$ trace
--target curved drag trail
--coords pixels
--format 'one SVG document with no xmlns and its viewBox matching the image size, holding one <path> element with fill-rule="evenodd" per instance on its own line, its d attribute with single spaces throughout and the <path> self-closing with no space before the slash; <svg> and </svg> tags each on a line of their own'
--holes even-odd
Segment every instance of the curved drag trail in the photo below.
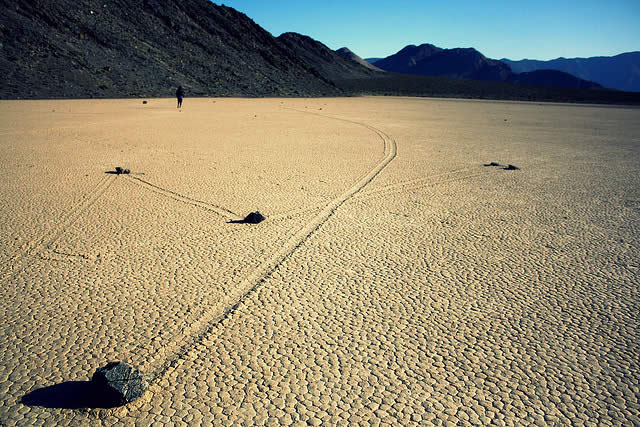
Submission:
<svg viewBox="0 0 640 427">
<path fill-rule="evenodd" d="M 28 261 L 39 254 L 44 247 L 48 247 L 54 243 L 62 236 L 66 229 L 76 222 L 84 212 L 95 204 L 108 190 L 117 178 L 115 175 L 109 175 L 102 178 L 89 193 L 84 196 L 84 201 L 74 206 L 60 217 L 58 222 L 59 226 L 52 230 L 45 232 L 38 236 L 29 243 L 28 247 L 18 253 L 13 257 L 7 260 L 0 269 L 0 279 L 5 280 L 8 276 L 13 278 L 22 272 L 28 265 Z"/>
<path fill-rule="evenodd" d="M 195 199 L 164 188 L 156 185 L 141 178 L 133 176 L 126 176 L 129 181 L 139 185 L 144 188 L 153 192 L 180 202 L 209 211 L 230 220 L 242 220 L 241 216 L 223 207 L 213 204 Z"/>
<path fill-rule="evenodd" d="M 160 378 L 182 358 L 189 350 L 193 346 L 203 341 L 212 331 L 216 324 L 233 313 L 245 296 L 252 292 L 278 265 L 299 247 L 320 227 L 327 221 L 340 206 L 359 193 L 385 169 L 397 155 L 397 148 L 396 141 L 381 130 L 367 124 L 345 119 L 300 110 L 290 109 L 297 112 L 316 115 L 324 118 L 351 123 L 370 129 L 383 142 L 384 148 L 384 157 L 380 162 L 353 185 L 328 202 L 323 208 L 279 249 L 252 272 L 219 303 L 214 308 L 207 312 L 197 321 L 171 339 L 169 344 L 157 353 L 151 360 L 145 370 L 153 378 Z"/>
<path fill-rule="evenodd" d="M 386 185 L 375 189 L 364 189 L 354 196 L 354 199 L 361 200 L 384 196 L 400 192 L 409 191 L 437 185 L 449 182 L 461 181 L 490 174 L 490 171 L 473 173 L 475 168 L 468 167 L 437 174 Z M 269 220 L 279 220 L 293 217 L 317 211 L 324 207 L 324 203 L 309 207 L 288 211 L 269 216 Z"/>
</svg>

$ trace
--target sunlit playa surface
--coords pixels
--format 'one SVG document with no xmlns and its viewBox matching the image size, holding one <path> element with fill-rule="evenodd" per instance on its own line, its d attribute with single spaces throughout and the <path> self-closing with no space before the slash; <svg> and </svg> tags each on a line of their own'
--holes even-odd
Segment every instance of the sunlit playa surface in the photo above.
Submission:
<svg viewBox="0 0 640 427">
<path fill-rule="evenodd" d="M 573 105 L 399 98 L 304 99 L 185 99 L 181 112 L 171 99 L 41 101 L 0 101 L 0 281 L 0 424 L 112 425 L 118 423 L 352 425 L 358 423 L 397 425 L 462 424 L 631 424 L 639 422 L 640 344 L 640 109 Z M 105 410 L 85 395 L 94 370 L 118 359 L 143 370 L 151 386 L 143 397 L 129 405 Z M 244 216 L 257 210 L 267 219 L 258 224 L 243 223 Z M 130 170 L 130 174 L 114 174 L 116 166 Z"/>
</svg>

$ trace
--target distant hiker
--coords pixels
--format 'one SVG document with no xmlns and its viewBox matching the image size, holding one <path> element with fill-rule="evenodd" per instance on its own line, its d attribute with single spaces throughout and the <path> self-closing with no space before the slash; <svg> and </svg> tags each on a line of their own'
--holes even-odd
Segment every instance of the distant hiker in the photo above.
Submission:
<svg viewBox="0 0 640 427">
<path fill-rule="evenodd" d="M 181 108 L 184 95 L 184 91 L 182 87 L 180 85 L 176 91 L 177 103 L 177 108 Z"/>
</svg>

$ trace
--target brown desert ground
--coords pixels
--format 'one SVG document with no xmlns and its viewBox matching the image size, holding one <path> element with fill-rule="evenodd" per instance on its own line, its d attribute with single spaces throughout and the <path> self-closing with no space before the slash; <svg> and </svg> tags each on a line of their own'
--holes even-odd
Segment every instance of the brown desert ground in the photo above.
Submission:
<svg viewBox="0 0 640 427">
<path fill-rule="evenodd" d="M 640 108 L 409 98 L 364 98 L 332 99 L 185 99 L 182 111 L 176 111 L 174 99 L 121 100 L 0 101 L 1 218 L 0 277 L 0 423 L 8 425 L 187 424 L 402 425 L 625 425 L 640 424 Z M 77 409 L 87 405 L 86 385 L 95 370 L 112 360 L 123 360 L 145 371 L 151 386 L 142 398 L 122 408 Z M 256 209 L 268 218 L 258 225 L 237 222 Z M 517 165 L 520 171 L 484 165 L 491 162 Z M 131 169 L 130 175 L 108 174 L 117 166 Z"/>
</svg>

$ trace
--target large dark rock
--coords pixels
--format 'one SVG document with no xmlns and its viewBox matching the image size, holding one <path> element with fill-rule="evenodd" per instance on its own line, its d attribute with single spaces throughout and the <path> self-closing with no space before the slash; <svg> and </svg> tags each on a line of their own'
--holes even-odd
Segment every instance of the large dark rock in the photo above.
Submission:
<svg viewBox="0 0 640 427">
<path fill-rule="evenodd" d="M 256 224 L 262 222 L 266 218 L 258 211 L 250 213 L 246 216 L 243 222 L 248 223 Z"/>
<path fill-rule="evenodd" d="M 111 406 L 120 406 L 131 402 L 137 399 L 143 395 L 147 386 L 147 382 L 139 371 L 123 362 L 110 362 L 105 366 L 97 369 L 92 378 L 95 392 L 100 400 L 106 402 Z"/>
</svg>

